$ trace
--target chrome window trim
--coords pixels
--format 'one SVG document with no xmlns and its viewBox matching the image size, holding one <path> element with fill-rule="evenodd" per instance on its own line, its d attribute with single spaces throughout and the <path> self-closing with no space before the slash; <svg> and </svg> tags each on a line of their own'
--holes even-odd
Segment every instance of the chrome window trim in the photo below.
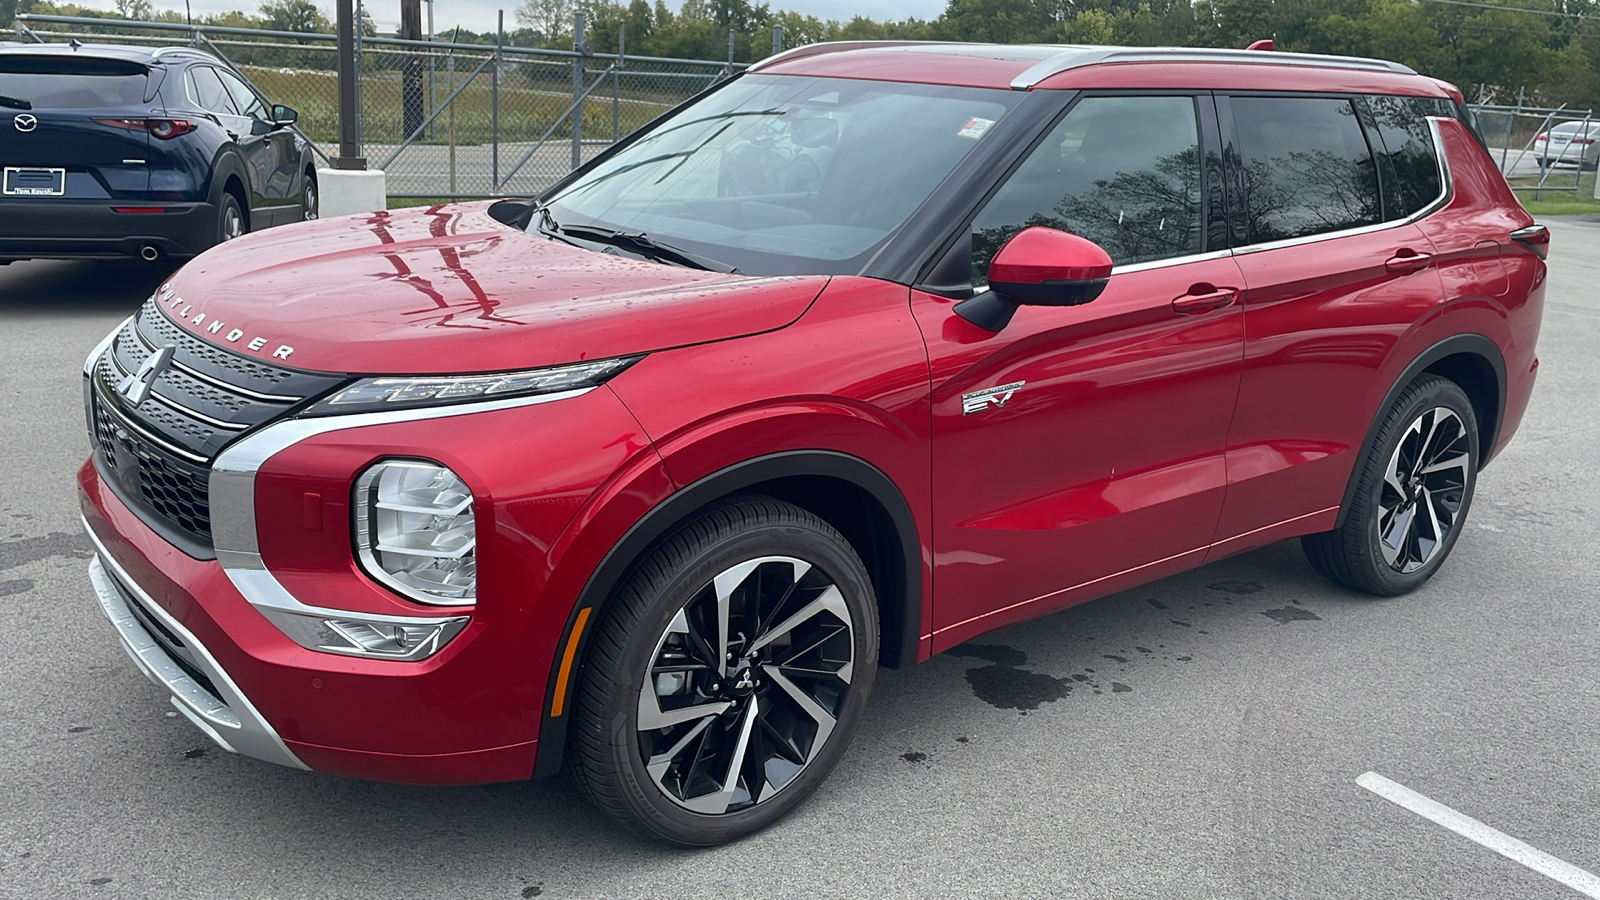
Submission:
<svg viewBox="0 0 1600 900">
<path fill-rule="evenodd" d="M 596 388 L 586 387 L 567 391 L 484 402 L 281 421 L 251 433 L 224 449 L 212 464 L 208 485 L 214 551 L 226 575 L 251 604 L 316 614 L 319 608 L 302 605 L 270 574 L 260 556 L 255 507 L 255 482 L 257 473 L 268 458 L 297 443 L 322 434 L 377 425 L 444 418 L 538 405 L 581 396 Z M 327 610 L 331 615 L 376 618 L 360 612 Z M 417 624 L 425 620 L 405 616 L 399 623 Z"/>
<path fill-rule="evenodd" d="M 1442 145 L 1442 134 L 1439 128 L 1439 117 L 1429 116 L 1427 120 L 1432 138 L 1441 187 L 1440 193 L 1431 203 L 1414 213 L 1404 218 L 1335 231 L 1244 246 L 1230 251 L 1235 255 L 1244 255 L 1378 232 L 1412 224 L 1436 212 L 1449 202 L 1452 196 L 1450 173 Z"/>
<path fill-rule="evenodd" d="M 1230 249 L 1219 250 L 1133 263 L 1113 267 L 1111 275 L 1125 274 L 1163 268 L 1176 265 L 1228 258 L 1234 252 Z"/>
<path fill-rule="evenodd" d="M 212 718 L 199 709 L 191 709 L 188 701 L 173 690 L 170 701 L 204 732 L 226 750 L 277 764 L 305 770 L 310 768 L 299 760 L 202 643 L 174 617 L 152 599 L 113 558 L 86 518 L 80 515 L 80 520 L 97 553 L 88 567 L 103 611 L 112 622 L 130 655 L 135 653 L 114 616 L 115 606 L 107 602 L 127 603 L 118 595 L 107 597 L 104 592 L 116 590 L 103 579 L 114 578 L 116 586 L 127 590 L 145 611 L 182 640 L 196 655 L 195 663 L 210 679 L 238 724 L 233 726 L 223 718 Z M 229 728 L 225 739 L 213 726 Z M 148 659 L 135 655 L 136 663 L 148 664 Z M 163 680 L 162 685 L 172 691 L 172 685 Z M 96 580 L 96 568 L 103 577 Z M 164 657 L 166 652 L 154 644 Z"/>
</svg>

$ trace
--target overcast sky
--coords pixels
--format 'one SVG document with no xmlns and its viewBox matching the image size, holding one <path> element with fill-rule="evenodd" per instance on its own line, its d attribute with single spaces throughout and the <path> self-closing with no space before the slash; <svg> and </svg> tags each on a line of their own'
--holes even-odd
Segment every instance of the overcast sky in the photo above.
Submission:
<svg viewBox="0 0 1600 900">
<path fill-rule="evenodd" d="M 873 19 L 934 18 L 944 9 L 945 0 L 767 0 L 774 9 L 788 9 L 825 19 L 847 19 L 855 15 L 863 15 Z M 435 31 L 443 32 L 458 25 L 474 31 L 492 31 L 495 26 L 497 9 L 505 9 L 508 28 L 514 27 L 514 11 L 521 0 L 434 0 Z M 399 19 L 399 0 L 375 0 L 367 6 L 380 30 L 389 31 L 397 28 Z M 192 11 L 196 14 L 242 9 L 254 13 L 258 0 L 191 0 Z M 183 9 L 181 0 L 153 0 L 157 9 Z M 114 0 L 92 0 L 85 4 L 114 10 Z M 333 14 L 333 0 L 317 0 L 330 19 Z M 682 0 L 667 0 L 669 6 L 676 8 Z"/>
</svg>

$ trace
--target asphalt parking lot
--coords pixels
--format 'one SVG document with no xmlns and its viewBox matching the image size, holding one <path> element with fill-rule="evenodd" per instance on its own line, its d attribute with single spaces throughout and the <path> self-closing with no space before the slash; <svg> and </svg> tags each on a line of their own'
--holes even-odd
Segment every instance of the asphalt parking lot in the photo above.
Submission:
<svg viewBox="0 0 1600 900">
<path fill-rule="evenodd" d="M 790 820 L 735 846 L 689 853 L 641 845 L 617 834 L 562 780 L 451 790 L 380 785 L 282 769 L 219 752 L 134 671 L 91 598 L 72 478 L 86 450 L 79 385 L 82 356 L 157 285 L 165 269 L 104 264 L 26 263 L 0 267 L 0 839 L 0 897 L 763 898 L 865 897 L 1262 898 L 1566 898 L 1584 895 L 1381 797 L 1356 781 L 1373 772 L 1588 873 L 1600 873 L 1600 298 L 1600 223 L 1556 219 L 1538 387 L 1516 441 L 1482 476 L 1465 535 L 1438 577 L 1415 595 L 1380 602 L 1350 594 L 1316 577 L 1291 541 L 990 635 L 909 671 L 881 673 L 861 734 L 832 779 Z"/>
</svg>

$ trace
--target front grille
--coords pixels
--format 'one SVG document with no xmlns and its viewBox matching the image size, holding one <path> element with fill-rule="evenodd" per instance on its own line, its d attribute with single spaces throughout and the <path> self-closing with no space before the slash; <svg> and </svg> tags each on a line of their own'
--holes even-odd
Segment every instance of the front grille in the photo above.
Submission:
<svg viewBox="0 0 1600 900">
<path fill-rule="evenodd" d="M 294 411 L 303 402 L 345 383 L 344 376 L 305 372 L 248 359 L 201 341 L 170 321 L 151 298 L 95 364 L 88 398 L 92 436 L 101 473 L 142 519 L 191 554 L 209 554 L 212 542 L 208 487 L 211 463 L 226 446 L 250 431 Z M 134 406 L 123 390 L 154 352 L 171 346 L 172 357 L 150 382 L 148 393 Z"/>
</svg>

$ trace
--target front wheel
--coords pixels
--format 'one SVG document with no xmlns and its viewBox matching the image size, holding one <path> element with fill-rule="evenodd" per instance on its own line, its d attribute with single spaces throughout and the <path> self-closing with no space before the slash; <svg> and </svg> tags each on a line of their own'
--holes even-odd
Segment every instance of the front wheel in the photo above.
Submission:
<svg viewBox="0 0 1600 900">
<path fill-rule="evenodd" d="M 597 627 L 579 691 L 571 769 L 581 790 L 620 825 L 639 836 L 689 846 L 712 846 L 745 836 L 778 820 L 808 797 L 842 757 L 859 721 L 875 675 L 878 641 L 877 615 L 870 578 L 850 544 L 826 522 L 797 506 L 765 497 L 747 497 L 710 510 L 686 524 L 639 565 Z"/>
<path fill-rule="evenodd" d="M 224 192 L 219 207 L 217 244 L 225 243 L 241 236 L 246 232 L 246 221 L 243 210 L 237 197 L 229 192 Z"/>
<path fill-rule="evenodd" d="M 304 183 L 302 198 L 302 221 L 314 221 L 318 219 L 319 213 L 319 200 L 316 180 L 311 173 L 307 172 Z"/>
<path fill-rule="evenodd" d="M 1447 557 L 1460 534 L 1470 506 L 1479 462 L 1478 426 L 1470 400 L 1457 384 L 1436 375 L 1423 375 L 1405 389 L 1386 415 L 1373 445 L 1357 473 L 1357 487 L 1341 528 L 1302 538 L 1303 547 L 1314 568 L 1337 583 L 1372 595 L 1389 596 L 1411 591 L 1430 578 Z"/>
</svg>

